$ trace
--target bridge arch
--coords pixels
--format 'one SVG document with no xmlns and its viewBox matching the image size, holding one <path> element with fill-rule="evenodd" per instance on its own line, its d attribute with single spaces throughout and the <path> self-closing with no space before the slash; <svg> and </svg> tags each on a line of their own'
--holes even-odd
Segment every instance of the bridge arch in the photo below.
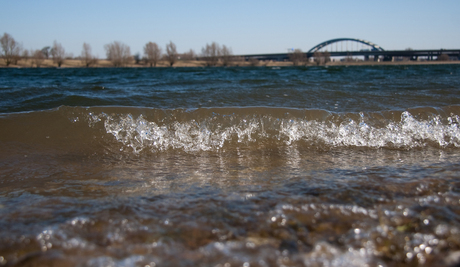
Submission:
<svg viewBox="0 0 460 267">
<path fill-rule="evenodd" d="M 326 46 L 337 42 L 347 41 L 351 41 L 360 43 L 373 47 L 374 50 L 380 51 L 384 51 L 385 50 L 381 47 L 371 42 L 365 40 L 352 38 L 335 38 L 337 39 L 332 39 L 321 43 L 317 45 L 310 49 L 307 53 L 314 53 Z"/>
</svg>

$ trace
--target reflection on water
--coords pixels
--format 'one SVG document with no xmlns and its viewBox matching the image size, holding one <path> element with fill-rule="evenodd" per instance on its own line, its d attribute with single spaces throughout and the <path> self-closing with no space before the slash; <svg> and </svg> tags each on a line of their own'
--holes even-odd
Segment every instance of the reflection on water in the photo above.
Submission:
<svg viewBox="0 0 460 267">
<path fill-rule="evenodd" d="M 297 266 L 360 266 L 364 264 L 388 266 L 411 263 L 426 264 L 442 263 L 455 256 L 452 251 L 460 250 L 460 197 L 458 177 L 460 157 L 455 151 L 431 149 L 417 151 L 365 150 L 342 149 L 320 152 L 309 151 L 295 146 L 255 150 L 237 149 L 225 152 L 169 153 L 145 156 L 135 154 L 95 156 L 68 155 L 58 156 L 35 151 L 36 155 L 6 157 L 2 156 L 1 228 L 10 230 L 1 232 L 0 253 L 3 263 L 25 264 L 30 261 L 39 264 L 105 266 L 170 266 L 199 264 L 229 266 L 270 266 L 274 265 Z M 29 175 L 17 175 L 20 170 Z"/>
</svg>

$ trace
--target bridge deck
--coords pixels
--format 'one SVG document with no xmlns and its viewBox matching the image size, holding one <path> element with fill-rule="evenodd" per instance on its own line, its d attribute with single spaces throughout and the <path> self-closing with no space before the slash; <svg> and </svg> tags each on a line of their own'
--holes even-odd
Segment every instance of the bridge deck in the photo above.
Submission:
<svg viewBox="0 0 460 267">
<path fill-rule="evenodd" d="M 328 52 L 331 57 L 359 56 L 377 56 L 381 56 L 385 58 L 400 57 L 408 57 L 412 58 L 425 57 L 436 57 L 440 55 L 445 54 L 451 57 L 457 57 L 460 61 L 460 49 L 440 49 L 438 50 L 395 50 L 373 51 L 348 51 Z M 273 54 L 261 54 L 239 55 L 239 57 L 243 57 L 247 59 L 255 58 L 261 60 L 270 60 L 281 61 L 289 59 L 290 53 L 277 53 Z M 304 53 L 307 58 L 313 57 L 315 55 L 312 53 Z"/>
</svg>

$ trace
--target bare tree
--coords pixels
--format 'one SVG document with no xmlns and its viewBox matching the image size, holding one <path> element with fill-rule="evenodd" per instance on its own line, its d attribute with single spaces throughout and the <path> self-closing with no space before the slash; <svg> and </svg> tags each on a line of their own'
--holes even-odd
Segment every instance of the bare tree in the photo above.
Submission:
<svg viewBox="0 0 460 267">
<path fill-rule="evenodd" d="M 220 50 L 220 53 L 223 66 L 228 66 L 231 62 L 233 58 L 233 54 L 231 48 L 229 48 L 226 46 L 224 44 Z"/>
<path fill-rule="evenodd" d="M 144 53 L 146 57 L 147 61 L 150 65 L 151 68 L 152 66 L 152 65 L 156 67 L 157 62 L 160 60 L 162 52 L 162 50 L 156 43 L 148 42 L 144 47 Z"/>
<path fill-rule="evenodd" d="M 82 63 L 87 67 L 91 67 L 89 66 L 94 65 L 97 63 L 98 59 L 92 55 L 91 48 L 90 44 L 84 43 L 81 55 L 81 59 Z"/>
<path fill-rule="evenodd" d="M 166 45 L 166 58 L 170 65 L 171 67 L 176 62 L 177 58 L 177 53 L 176 46 L 171 40 L 170 43 Z"/>
<path fill-rule="evenodd" d="M 65 59 L 65 50 L 60 43 L 58 43 L 55 41 L 54 40 L 53 46 L 50 51 L 54 63 L 58 65 L 58 67 L 61 67 Z"/>
<path fill-rule="evenodd" d="M 43 50 L 36 50 L 33 54 L 33 58 L 32 63 L 36 65 L 37 68 L 41 68 L 40 67 L 43 62 L 45 58 L 45 55 L 43 54 Z"/>
<path fill-rule="evenodd" d="M 184 60 L 194 60 L 196 57 L 196 55 L 193 49 L 190 49 L 189 52 L 187 52 L 183 54 L 182 54 L 181 58 Z"/>
<path fill-rule="evenodd" d="M 20 45 L 16 42 L 12 36 L 5 32 L 2 38 L 0 38 L 0 42 L 2 49 L 2 56 L 5 62 L 6 66 L 9 66 L 14 60 L 19 57 L 20 51 Z M 17 63 L 17 59 L 16 60 Z"/>
<path fill-rule="evenodd" d="M 131 58 L 131 54 L 129 46 L 117 41 L 113 42 L 113 43 L 105 45 L 104 47 L 106 51 L 107 59 L 110 60 L 115 67 L 119 67 L 128 64 Z"/>
<path fill-rule="evenodd" d="M 303 53 L 301 49 L 295 49 L 292 54 L 291 52 L 289 55 L 290 60 L 292 61 L 294 66 L 297 66 L 305 63 L 307 58 L 305 53 Z"/>
<path fill-rule="evenodd" d="M 30 56 L 29 51 L 30 50 L 24 49 L 21 55 L 22 59 L 26 62 L 27 62 Z"/>
<path fill-rule="evenodd" d="M 15 65 L 17 65 L 19 60 L 21 59 L 21 53 L 22 53 L 24 49 L 23 50 L 22 44 L 18 44 L 17 48 L 15 50 L 14 54 L 12 58 L 12 63 Z"/>
<path fill-rule="evenodd" d="M 321 57 L 322 63 L 326 64 L 331 61 L 330 54 L 328 51 L 325 51 L 321 53 Z"/>
<path fill-rule="evenodd" d="M 250 58 L 249 61 L 250 66 L 258 66 L 260 63 L 260 61 L 256 58 Z"/>
<path fill-rule="evenodd" d="M 318 65 L 321 65 L 322 63 L 322 53 L 318 51 L 315 51 L 313 55 L 315 63 Z"/>
<path fill-rule="evenodd" d="M 347 53 L 347 55 L 344 60 L 346 61 L 344 62 L 353 62 L 354 61 L 353 57 L 351 53 Z"/>
<path fill-rule="evenodd" d="M 36 50 L 32 49 L 30 49 L 28 53 L 29 57 L 30 60 L 31 58 L 31 63 L 30 61 L 31 67 L 33 67 L 33 66 L 35 62 L 34 63 L 35 54 Z"/>
<path fill-rule="evenodd" d="M 446 54 L 442 54 L 438 56 L 437 59 L 439 61 L 449 61 L 450 59 L 448 55 Z"/>
<path fill-rule="evenodd" d="M 138 52 L 134 54 L 133 58 L 135 62 L 135 64 L 140 64 L 141 58 L 140 53 Z"/>
<path fill-rule="evenodd" d="M 45 46 L 47 47 L 43 47 L 41 50 L 43 55 L 46 59 L 48 59 L 50 55 L 50 51 L 51 47 L 49 46 Z"/>
<path fill-rule="evenodd" d="M 215 42 L 211 43 L 213 44 L 205 44 L 207 45 L 203 48 L 202 49 L 202 56 L 204 60 L 205 60 L 208 66 L 216 66 L 218 62 L 221 51 L 219 44 L 218 44 Z"/>
<path fill-rule="evenodd" d="M 321 65 L 325 64 L 330 61 L 330 53 L 326 51 L 327 52 L 322 52 L 316 51 L 313 55 L 315 61 L 317 65 Z"/>
</svg>

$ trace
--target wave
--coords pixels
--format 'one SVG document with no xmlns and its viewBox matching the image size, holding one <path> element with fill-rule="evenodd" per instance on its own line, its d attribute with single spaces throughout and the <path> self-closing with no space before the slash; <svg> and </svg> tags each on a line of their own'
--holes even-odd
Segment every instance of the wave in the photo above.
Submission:
<svg viewBox="0 0 460 267">
<path fill-rule="evenodd" d="M 4 114 L 0 117 L 0 142 L 5 143 L 17 143 L 48 146 L 58 149 L 74 149 L 92 151 L 100 149 L 114 153 L 158 153 L 162 151 L 178 150 L 187 152 L 200 151 L 214 151 L 244 148 L 253 149 L 272 147 L 294 146 L 318 150 L 329 150 L 334 148 L 409 149 L 430 147 L 440 149 L 460 148 L 460 106 L 450 106 L 438 108 L 427 107 L 380 112 L 336 113 L 324 110 L 312 110 L 260 107 L 237 108 L 159 109 L 128 107 L 73 107 L 63 106 L 51 110 L 24 113 Z"/>
</svg>

